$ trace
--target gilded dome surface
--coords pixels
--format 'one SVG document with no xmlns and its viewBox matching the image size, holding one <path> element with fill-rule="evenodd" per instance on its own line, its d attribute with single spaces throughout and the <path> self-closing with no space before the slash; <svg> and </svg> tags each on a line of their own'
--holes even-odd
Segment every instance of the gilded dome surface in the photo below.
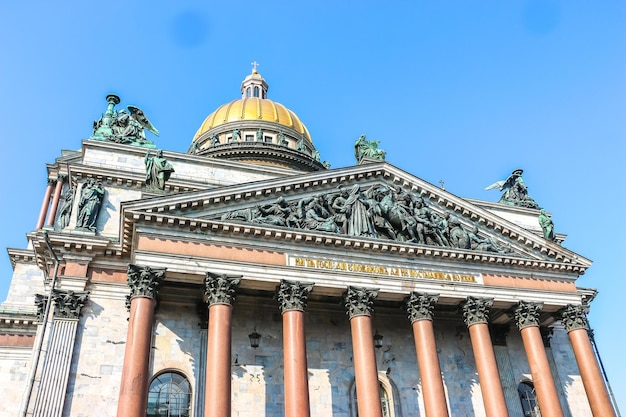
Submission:
<svg viewBox="0 0 626 417">
<path fill-rule="evenodd" d="M 256 97 L 247 97 L 230 102 L 221 106 L 206 118 L 194 136 L 194 142 L 206 132 L 214 128 L 231 122 L 246 121 L 264 121 L 279 124 L 294 130 L 303 136 L 305 140 L 312 144 L 312 141 L 308 130 L 295 113 L 281 104 L 268 99 L 264 99 Z"/>
</svg>

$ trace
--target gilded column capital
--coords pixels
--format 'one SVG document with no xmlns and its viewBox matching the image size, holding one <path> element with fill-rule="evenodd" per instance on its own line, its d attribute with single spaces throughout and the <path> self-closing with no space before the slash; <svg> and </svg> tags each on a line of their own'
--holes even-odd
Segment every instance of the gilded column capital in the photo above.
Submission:
<svg viewBox="0 0 626 417">
<path fill-rule="evenodd" d="M 54 313 L 54 318 L 78 319 L 82 308 L 87 302 L 90 292 L 76 292 L 72 290 L 52 290 L 52 300 L 55 306 Z"/>
<path fill-rule="evenodd" d="M 234 302 L 236 289 L 240 283 L 242 275 L 237 276 L 222 274 L 218 274 L 207 272 L 204 283 L 205 283 L 204 295 L 205 301 L 209 306 L 215 304 L 227 304 L 231 305 Z"/>
<path fill-rule="evenodd" d="M 467 327 L 475 324 L 484 323 L 488 323 L 490 310 L 493 304 L 493 298 L 481 298 L 468 296 L 461 306 L 464 321 Z"/>
<path fill-rule="evenodd" d="M 514 316 L 516 324 L 519 330 L 521 330 L 527 327 L 539 326 L 539 319 L 540 313 L 542 309 L 542 303 L 536 303 L 530 302 L 520 301 L 514 311 Z"/>
<path fill-rule="evenodd" d="M 130 264 L 128 265 L 127 282 L 131 290 L 128 301 L 132 300 L 132 298 L 140 296 L 155 299 L 157 298 L 159 290 L 165 277 L 165 268 L 154 269 L 149 266 L 142 266 Z"/>
<path fill-rule="evenodd" d="M 563 308 L 559 311 L 561 320 L 565 328 L 568 333 L 574 330 L 581 329 L 589 330 L 589 326 L 587 316 L 583 306 L 581 305 L 574 305 L 570 304 Z"/>
<path fill-rule="evenodd" d="M 409 320 L 412 323 L 419 320 L 433 320 L 434 307 L 438 300 L 439 296 L 438 294 L 429 294 L 416 292 L 412 292 L 404 301 Z"/>
<path fill-rule="evenodd" d="M 276 298 L 279 303 L 279 307 L 282 313 L 286 311 L 297 310 L 302 311 L 306 308 L 308 294 L 312 291 L 314 284 L 312 283 L 304 283 L 297 281 L 280 280 L 281 281 L 276 290 Z"/>
<path fill-rule="evenodd" d="M 346 308 L 346 312 L 350 319 L 356 316 L 363 315 L 370 316 L 373 311 L 373 303 L 378 294 L 378 289 L 368 289 L 366 288 L 349 286 L 347 290 L 344 294 L 344 304 Z"/>
</svg>

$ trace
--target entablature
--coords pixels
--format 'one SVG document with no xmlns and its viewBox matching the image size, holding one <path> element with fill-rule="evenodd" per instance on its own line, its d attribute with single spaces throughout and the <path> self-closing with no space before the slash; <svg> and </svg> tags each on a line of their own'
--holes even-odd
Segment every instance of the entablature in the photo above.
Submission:
<svg viewBox="0 0 626 417">
<path fill-rule="evenodd" d="M 257 236 L 320 243 L 333 246 L 343 246 L 429 256 L 439 256 L 536 268 L 545 268 L 581 274 L 591 265 L 590 261 L 553 242 L 547 241 L 532 231 L 524 229 L 480 207 L 410 175 L 386 163 L 377 163 L 239 185 L 124 204 L 123 236 L 131 236 L 133 222 L 144 222 L 184 229 Z M 293 205 L 297 199 L 303 200 L 335 191 L 340 187 L 347 188 L 356 184 L 365 187 L 379 185 L 403 189 L 405 193 L 412 193 L 431 202 L 432 211 L 441 216 L 447 213 L 454 213 L 465 228 L 477 225 L 492 238 L 511 248 L 512 253 L 465 251 L 443 246 L 426 245 L 382 239 L 361 239 L 342 234 L 324 233 L 298 228 L 274 227 L 270 225 L 244 221 L 240 222 L 222 220 L 225 214 L 246 210 L 261 204 L 268 204 L 278 197 Z M 128 244 L 124 241 L 124 250 L 128 250 Z"/>
</svg>

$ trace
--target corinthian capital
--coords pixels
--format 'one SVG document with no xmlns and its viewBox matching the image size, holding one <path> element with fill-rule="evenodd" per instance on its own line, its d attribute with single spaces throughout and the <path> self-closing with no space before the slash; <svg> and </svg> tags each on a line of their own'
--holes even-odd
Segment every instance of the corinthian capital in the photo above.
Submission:
<svg viewBox="0 0 626 417">
<path fill-rule="evenodd" d="M 234 301 L 236 289 L 240 283 L 241 279 L 241 276 L 231 276 L 224 274 L 218 274 L 207 272 L 205 279 L 205 288 L 204 292 L 205 300 L 209 305 L 218 304 L 227 304 L 231 305 Z"/>
<path fill-rule="evenodd" d="M 588 330 L 589 328 L 587 317 L 583 305 L 572 305 L 570 304 L 565 307 L 559 311 L 563 325 L 568 333 L 573 330 L 582 329 Z"/>
<path fill-rule="evenodd" d="M 52 294 L 52 298 L 55 305 L 54 316 L 56 318 L 61 318 L 78 319 L 80 315 L 80 311 L 87 301 L 89 296 L 89 292 L 75 292 L 71 290 L 53 290 Z"/>
<path fill-rule="evenodd" d="M 488 323 L 490 310 L 493 304 L 493 298 L 479 298 L 469 296 L 462 305 L 462 311 L 464 322 L 468 327 L 474 324 L 483 323 Z"/>
<path fill-rule="evenodd" d="M 350 319 L 356 316 L 363 315 L 369 316 L 373 311 L 373 303 L 378 294 L 378 289 L 368 289 L 366 288 L 349 286 L 347 291 L 344 295 L 344 304 L 347 311 L 346 311 Z"/>
<path fill-rule="evenodd" d="M 539 318 L 542 307 L 542 303 L 534 303 L 530 302 L 520 301 L 514 312 L 515 321 L 519 331 L 527 327 L 539 326 Z"/>
<path fill-rule="evenodd" d="M 129 299 L 140 296 L 156 299 L 160 288 L 165 277 L 165 268 L 154 269 L 148 266 L 143 266 L 128 264 L 127 282 L 131 290 Z"/>
<path fill-rule="evenodd" d="M 438 295 L 413 292 L 405 299 L 405 305 L 410 322 L 412 323 L 418 320 L 432 320 L 435 305 L 438 300 Z"/>
<path fill-rule="evenodd" d="M 302 311 L 306 308 L 308 294 L 312 291 L 314 284 L 311 283 L 307 284 L 297 281 L 280 280 L 282 281 L 277 287 L 277 291 L 276 295 L 281 312 L 293 310 L 298 310 Z"/>
<path fill-rule="evenodd" d="M 41 323 L 43 321 L 48 301 L 48 296 L 46 295 L 39 294 L 35 294 L 35 303 L 37 310 L 37 314 L 36 318 L 37 322 Z"/>
</svg>

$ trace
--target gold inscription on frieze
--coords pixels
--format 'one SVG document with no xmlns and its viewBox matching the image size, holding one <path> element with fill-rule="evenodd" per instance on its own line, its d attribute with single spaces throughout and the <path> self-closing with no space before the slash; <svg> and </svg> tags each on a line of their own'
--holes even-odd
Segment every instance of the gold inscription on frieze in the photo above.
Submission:
<svg viewBox="0 0 626 417">
<path fill-rule="evenodd" d="M 346 271 L 351 272 L 404 277 L 442 280 L 442 281 L 465 282 L 473 283 L 477 282 L 475 275 L 454 273 L 438 271 L 420 270 L 405 268 L 389 267 L 347 262 L 340 262 L 328 260 L 295 257 L 294 266 L 320 269 Z"/>
</svg>

